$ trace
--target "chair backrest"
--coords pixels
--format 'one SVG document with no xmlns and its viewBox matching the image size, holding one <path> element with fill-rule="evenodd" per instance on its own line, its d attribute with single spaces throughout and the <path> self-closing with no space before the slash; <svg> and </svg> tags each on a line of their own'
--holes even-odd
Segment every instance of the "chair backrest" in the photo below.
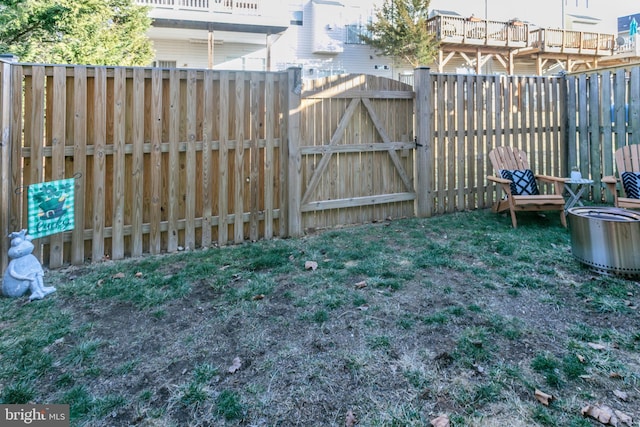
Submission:
<svg viewBox="0 0 640 427">
<path fill-rule="evenodd" d="M 499 175 L 499 171 L 504 169 L 509 170 L 519 170 L 530 169 L 527 159 L 527 155 L 526 152 L 514 147 L 500 146 L 490 151 L 488 155 L 494 169 L 494 173 Z"/>
<path fill-rule="evenodd" d="M 631 144 L 633 145 L 628 145 L 616 150 L 615 157 L 618 174 L 620 177 L 623 172 L 640 172 L 640 144 Z"/>
</svg>

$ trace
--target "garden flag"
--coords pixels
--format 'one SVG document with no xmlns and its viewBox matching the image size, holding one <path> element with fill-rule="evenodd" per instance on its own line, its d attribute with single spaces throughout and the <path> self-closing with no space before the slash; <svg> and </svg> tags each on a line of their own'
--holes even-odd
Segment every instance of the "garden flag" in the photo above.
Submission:
<svg viewBox="0 0 640 427">
<path fill-rule="evenodd" d="M 30 185 L 28 188 L 28 234 L 34 238 L 38 238 L 49 235 L 73 229 L 74 227 L 74 178 Z"/>
</svg>

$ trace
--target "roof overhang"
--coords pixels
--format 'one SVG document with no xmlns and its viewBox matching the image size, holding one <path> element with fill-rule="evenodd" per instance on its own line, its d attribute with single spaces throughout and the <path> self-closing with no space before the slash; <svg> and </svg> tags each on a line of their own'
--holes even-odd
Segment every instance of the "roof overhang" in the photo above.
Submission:
<svg viewBox="0 0 640 427">
<path fill-rule="evenodd" d="M 213 22 L 189 20 L 167 19 L 161 19 L 155 18 L 152 24 L 155 27 L 163 28 L 184 29 L 232 32 L 244 33 L 261 34 L 267 35 L 272 34 L 279 34 L 287 30 L 287 26 L 264 25 L 250 24 L 243 24 L 220 22 Z"/>
</svg>

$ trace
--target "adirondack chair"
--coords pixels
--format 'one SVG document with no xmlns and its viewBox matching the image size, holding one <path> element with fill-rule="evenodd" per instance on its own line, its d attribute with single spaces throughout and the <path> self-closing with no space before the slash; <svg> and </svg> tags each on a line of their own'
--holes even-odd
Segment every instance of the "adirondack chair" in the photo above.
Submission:
<svg viewBox="0 0 640 427">
<path fill-rule="evenodd" d="M 602 182 L 605 183 L 610 192 L 614 195 L 614 206 L 621 208 L 640 209 L 640 145 L 635 144 L 619 148 L 615 153 L 615 159 L 618 175 L 618 179 L 614 176 L 606 176 L 602 178 Z M 617 189 L 618 182 L 621 182 L 625 197 L 619 197 Z"/>
<path fill-rule="evenodd" d="M 500 184 L 505 196 L 492 205 L 492 211 L 498 213 L 509 209 L 513 227 L 517 228 L 516 211 L 559 211 L 562 225 L 567 227 L 565 212 L 565 200 L 563 196 L 564 182 L 569 178 L 564 178 L 535 174 L 531 170 L 528 163 L 526 152 L 516 148 L 501 146 L 490 151 L 488 155 L 496 175 L 486 177 L 489 181 Z M 541 194 L 537 183 L 550 183 L 553 187 L 553 194 Z"/>
</svg>

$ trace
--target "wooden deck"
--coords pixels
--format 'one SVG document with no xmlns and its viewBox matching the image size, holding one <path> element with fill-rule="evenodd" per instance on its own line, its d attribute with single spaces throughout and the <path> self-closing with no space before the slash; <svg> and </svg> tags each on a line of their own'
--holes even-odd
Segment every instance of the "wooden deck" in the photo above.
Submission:
<svg viewBox="0 0 640 427">
<path fill-rule="evenodd" d="M 463 57 L 467 63 L 474 63 L 478 74 L 482 72 L 482 65 L 489 56 L 496 58 L 504 67 L 507 74 L 513 74 L 515 62 L 519 60 L 526 61 L 536 60 L 538 74 L 543 74 L 545 65 L 554 64 L 561 64 L 566 71 L 576 71 L 579 67 L 592 68 L 597 67 L 599 59 L 613 56 L 616 52 L 615 36 L 611 34 L 555 29 L 539 28 L 525 22 L 515 20 L 504 22 L 444 15 L 439 15 L 428 20 L 427 29 L 440 43 L 440 51 L 437 63 L 439 72 L 443 72 L 447 62 L 457 55 Z"/>
</svg>

